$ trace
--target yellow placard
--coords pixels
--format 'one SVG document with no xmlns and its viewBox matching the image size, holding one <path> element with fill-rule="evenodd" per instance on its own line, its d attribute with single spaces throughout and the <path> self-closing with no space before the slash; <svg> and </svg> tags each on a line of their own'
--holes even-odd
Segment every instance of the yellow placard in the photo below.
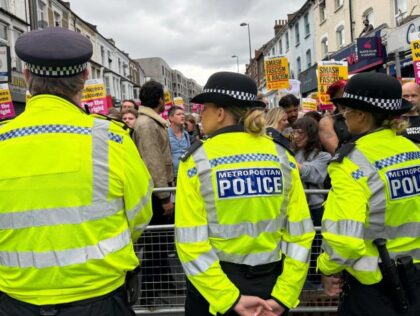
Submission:
<svg viewBox="0 0 420 316">
<path fill-rule="evenodd" d="M 420 40 L 415 40 L 410 43 L 411 48 L 412 56 L 413 61 L 419 61 L 420 59 Z"/>
<path fill-rule="evenodd" d="M 164 92 L 164 98 L 165 104 L 167 104 L 172 103 L 171 96 L 169 90 L 165 89 Z"/>
<path fill-rule="evenodd" d="M 182 97 L 175 97 L 174 99 L 174 103 L 176 106 L 180 106 L 183 107 L 184 105 L 184 101 Z"/>
<path fill-rule="evenodd" d="M 10 92 L 8 85 L 9 84 L 0 84 L 0 103 L 5 103 L 12 102 L 12 100 Z"/>
<path fill-rule="evenodd" d="M 266 82 L 266 86 L 268 90 L 288 89 L 290 85 L 289 80 L 289 74 L 288 59 L 284 57 L 274 57 L 272 58 L 268 58 L 264 60 L 264 67 Z"/>
<path fill-rule="evenodd" d="M 302 111 L 306 112 L 317 111 L 317 102 L 315 99 L 309 98 L 303 98 L 302 101 Z"/>
<path fill-rule="evenodd" d="M 87 85 L 86 84 L 83 90 L 82 102 L 95 99 L 104 98 L 106 97 L 106 91 L 105 86 L 102 82 L 97 84 Z"/>
<path fill-rule="evenodd" d="M 337 61 L 331 60 L 333 61 L 322 61 L 318 62 L 317 80 L 318 82 L 318 96 L 320 103 L 325 104 L 330 103 L 330 96 L 326 93 L 330 85 L 340 80 L 348 80 L 348 69 L 347 62 L 343 61 Z"/>
</svg>

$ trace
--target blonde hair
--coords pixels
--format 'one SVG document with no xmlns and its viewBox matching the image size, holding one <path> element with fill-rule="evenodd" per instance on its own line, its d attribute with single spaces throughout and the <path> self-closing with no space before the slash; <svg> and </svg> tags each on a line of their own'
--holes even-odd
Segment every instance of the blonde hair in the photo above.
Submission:
<svg viewBox="0 0 420 316">
<path fill-rule="evenodd" d="M 266 126 L 265 118 L 265 114 L 263 109 L 257 108 L 237 107 L 228 107 L 224 109 L 232 114 L 233 118 L 238 124 L 243 123 L 245 128 L 245 131 L 255 136 L 260 136 L 265 135 L 265 124 Z"/>
<path fill-rule="evenodd" d="M 266 113 L 265 118 L 266 116 L 266 127 L 271 127 L 277 129 L 278 123 L 279 120 L 285 115 L 287 115 L 283 108 L 279 107 L 276 107 L 271 109 Z"/>
<path fill-rule="evenodd" d="M 403 118 L 381 113 L 372 113 L 376 126 L 379 127 L 390 129 L 397 133 L 397 134 L 401 134 L 409 125 L 407 121 Z"/>
</svg>

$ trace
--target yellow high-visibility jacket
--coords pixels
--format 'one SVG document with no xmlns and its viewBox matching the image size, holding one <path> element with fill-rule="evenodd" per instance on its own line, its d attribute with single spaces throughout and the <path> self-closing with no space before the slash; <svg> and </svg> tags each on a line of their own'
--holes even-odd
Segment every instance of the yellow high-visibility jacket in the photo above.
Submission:
<svg viewBox="0 0 420 316">
<path fill-rule="evenodd" d="M 38 95 L 30 99 L 24 113 L 0 128 L 0 291 L 18 300 L 38 305 L 58 304 L 76 301 L 107 294 L 122 285 L 127 271 L 134 269 L 139 263 L 133 248 L 133 241 L 137 240 L 151 218 L 151 197 L 153 183 L 128 133 L 115 123 L 86 115 L 77 106 L 62 98 L 51 95 Z"/>
<path fill-rule="evenodd" d="M 326 275 L 337 273 L 345 269 L 362 283 L 368 285 L 378 283 L 382 278 L 378 265 L 379 257 L 377 249 L 372 242 L 375 238 L 384 238 L 388 240 L 387 247 L 391 257 L 395 259 L 399 255 L 412 255 L 415 263 L 420 261 L 420 152 L 415 144 L 401 136 L 397 136 L 391 129 L 382 129 L 359 138 L 354 145 L 348 145 L 338 152 L 330 164 L 328 170 L 332 182 L 332 186 L 325 204 L 325 210 L 322 222 L 323 248 L 324 252 L 317 258 L 318 268 Z"/>
<path fill-rule="evenodd" d="M 266 136 L 257 137 L 244 132 L 221 132 L 217 135 L 206 141 L 180 164 L 177 185 L 175 220 L 176 230 L 176 245 L 178 254 L 188 279 L 210 304 L 210 314 L 225 313 L 234 305 L 240 294 L 238 289 L 229 279 L 221 268 L 220 261 L 255 266 L 279 261 L 285 254 L 284 269 L 272 291 L 272 296 L 290 308 L 297 306 L 299 296 L 307 274 L 310 249 L 314 234 L 313 228 L 303 188 L 294 158 L 282 147 Z"/>
</svg>

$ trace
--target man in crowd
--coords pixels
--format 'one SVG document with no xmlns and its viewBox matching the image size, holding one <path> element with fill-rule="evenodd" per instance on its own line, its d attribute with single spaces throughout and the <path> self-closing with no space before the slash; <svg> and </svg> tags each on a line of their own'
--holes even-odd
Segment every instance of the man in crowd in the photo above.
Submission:
<svg viewBox="0 0 420 316">
<path fill-rule="evenodd" d="M 24 75 L 32 95 L 23 114 L 1 127 L 0 132 L 0 164 L 8 168 L 0 168 L 0 240 L 0 315 L 16 316 L 63 315 L 89 316 L 93 315 L 128 316 L 135 313 L 127 304 L 127 292 L 124 287 L 127 272 L 135 269 L 139 263 L 133 247 L 151 217 L 151 192 L 153 184 L 148 172 L 127 132 L 112 122 L 88 116 L 80 107 L 83 85 L 88 76 L 87 64 L 92 54 L 92 44 L 84 35 L 61 28 L 50 28 L 26 33 L 16 41 L 16 53 L 26 64 Z M 136 273 L 131 281 L 138 280 Z"/>
<path fill-rule="evenodd" d="M 294 95 L 293 94 L 289 94 L 284 96 L 279 100 L 279 106 L 283 108 L 287 115 L 288 122 L 289 126 L 283 131 L 283 135 L 288 138 L 290 139 L 292 130 L 291 125 L 297 120 L 298 116 L 299 106 L 300 102 L 298 98 Z"/>
<path fill-rule="evenodd" d="M 169 187 L 173 185 L 174 177 L 169 139 L 167 131 L 167 123 L 160 115 L 164 109 L 164 91 L 163 87 L 160 83 L 153 81 L 148 81 L 142 87 L 140 91 L 140 97 L 142 105 L 139 110 L 139 115 L 135 124 L 133 138 L 142 157 L 153 179 L 154 184 L 156 188 Z M 168 239 L 155 235 L 145 235 L 144 238 L 145 247 L 144 252 L 144 261 L 142 266 L 144 278 L 142 304 L 146 305 L 150 307 L 156 304 L 156 299 L 159 295 L 160 288 L 158 288 L 162 283 L 169 284 L 164 278 L 169 280 L 171 272 L 169 268 L 168 253 Z M 173 216 L 174 208 L 170 192 L 155 192 L 152 196 L 152 200 L 153 216 L 151 221 L 151 225 L 155 225 L 170 224 L 174 222 Z"/>
<path fill-rule="evenodd" d="M 411 140 L 419 146 L 420 146 L 420 91 L 420 87 L 417 83 L 413 82 L 408 82 L 402 85 L 402 90 L 403 98 L 407 100 L 413 104 L 413 107 L 411 111 L 405 114 L 409 123 L 409 127 L 406 130 L 402 135 L 406 137 Z"/>
</svg>

